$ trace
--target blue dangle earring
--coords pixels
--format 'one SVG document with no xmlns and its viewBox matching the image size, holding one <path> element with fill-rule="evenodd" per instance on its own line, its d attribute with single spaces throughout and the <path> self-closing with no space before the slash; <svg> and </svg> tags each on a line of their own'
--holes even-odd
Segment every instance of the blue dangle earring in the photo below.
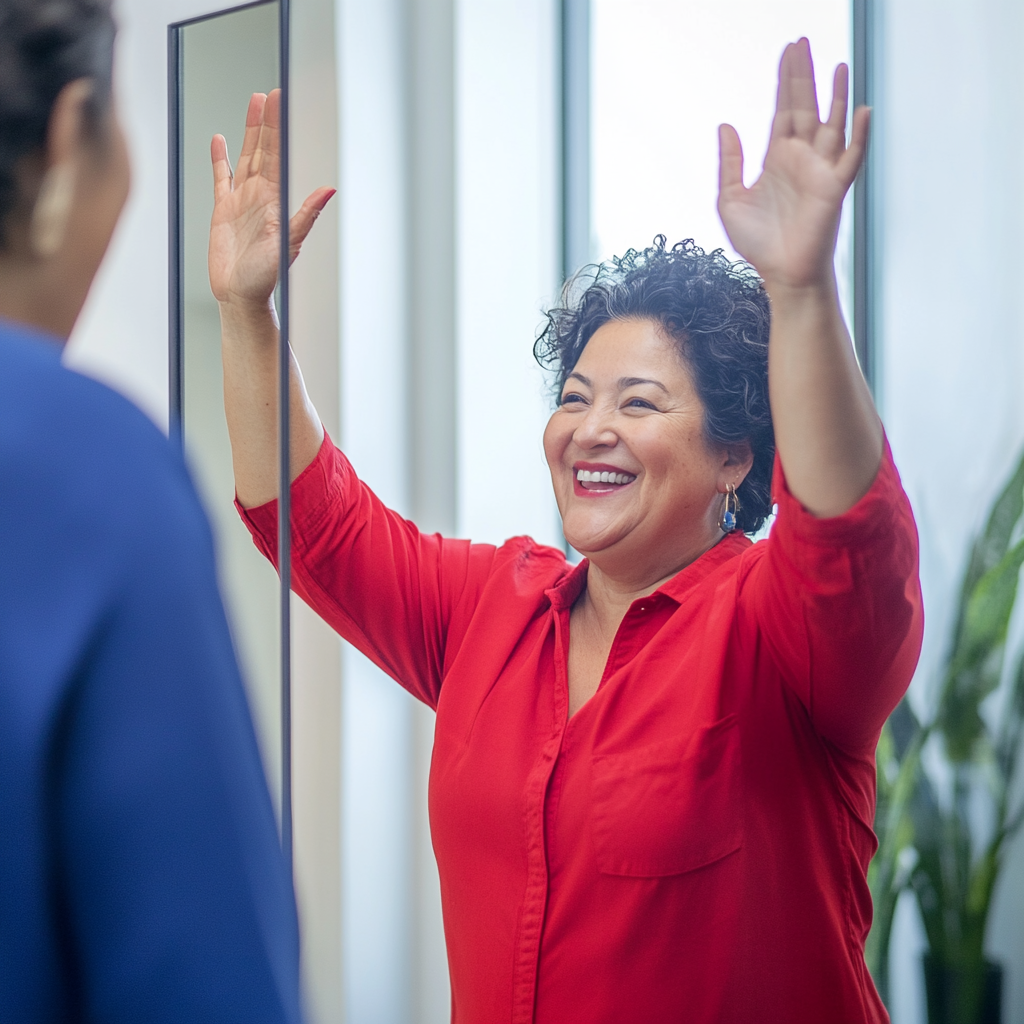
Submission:
<svg viewBox="0 0 1024 1024">
<path fill-rule="evenodd" d="M 736 492 L 735 485 L 730 484 L 726 493 L 724 508 L 720 520 L 720 527 L 723 532 L 727 534 L 733 532 L 737 526 L 737 514 L 740 509 L 740 505 Z"/>
</svg>

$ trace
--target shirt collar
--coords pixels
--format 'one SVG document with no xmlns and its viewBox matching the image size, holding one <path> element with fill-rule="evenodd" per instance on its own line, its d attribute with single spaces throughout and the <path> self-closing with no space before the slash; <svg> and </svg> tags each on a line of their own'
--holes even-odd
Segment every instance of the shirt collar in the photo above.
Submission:
<svg viewBox="0 0 1024 1024">
<path fill-rule="evenodd" d="M 747 549 L 752 543 L 743 533 L 732 533 L 725 536 L 701 556 L 675 574 L 650 596 L 661 595 L 679 604 L 685 595 L 715 570 Z M 585 559 L 570 570 L 554 587 L 545 591 L 554 609 L 559 610 L 570 608 L 581 594 L 586 582 L 589 560 Z"/>
</svg>

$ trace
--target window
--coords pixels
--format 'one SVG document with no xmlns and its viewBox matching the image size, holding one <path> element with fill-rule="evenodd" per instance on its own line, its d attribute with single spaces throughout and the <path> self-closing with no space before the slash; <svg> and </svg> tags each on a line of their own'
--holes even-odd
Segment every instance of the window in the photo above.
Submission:
<svg viewBox="0 0 1024 1024">
<path fill-rule="evenodd" d="M 852 64 L 853 24 L 851 0 L 730 0 L 729 4 L 674 0 L 564 0 L 566 234 L 566 272 L 589 260 L 602 259 L 650 244 L 655 234 L 664 233 L 670 243 L 690 237 L 707 250 L 720 247 L 736 257 L 717 215 L 718 125 L 727 121 L 737 127 L 745 150 L 745 179 L 750 185 L 760 172 L 774 109 L 778 63 L 785 44 L 804 35 L 810 39 L 818 78 L 819 105 L 826 110 L 831 98 L 831 75 L 837 62 Z M 853 327 L 853 226 L 851 193 L 840 230 L 837 265 L 842 303 Z M 587 215 L 573 218 L 572 209 L 585 189 Z M 584 118 L 590 131 L 578 129 Z"/>
</svg>

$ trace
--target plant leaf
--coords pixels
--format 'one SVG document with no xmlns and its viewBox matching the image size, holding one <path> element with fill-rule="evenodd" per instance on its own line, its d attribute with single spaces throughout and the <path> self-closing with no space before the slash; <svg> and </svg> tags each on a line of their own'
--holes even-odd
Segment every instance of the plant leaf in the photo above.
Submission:
<svg viewBox="0 0 1024 1024">
<path fill-rule="evenodd" d="M 1001 561 L 1010 546 L 1014 530 L 1024 511 L 1024 452 L 1012 476 L 1008 481 L 993 506 L 981 536 L 975 541 L 962 587 L 962 606 L 981 578 Z"/>
<path fill-rule="evenodd" d="M 889 948 L 896 905 L 909 880 L 900 864 L 903 852 L 913 845 L 914 835 L 912 820 L 907 813 L 907 804 L 917 784 L 921 750 L 930 730 L 921 725 L 905 697 L 883 727 L 876 752 L 877 790 L 875 829 L 879 839 L 879 847 L 869 866 L 868 881 L 874 908 L 874 917 L 865 948 L 865 959 L 883 1001 L 889 1002 Z"/>
<path fill-rule="evenodd" d="M 977 740 L 984 728 L 979 711 L 980 702 L 999 684 L 1007 629 L 1017 592 L 1021 566 L 1024 561 L 1024 540 L 1021 540 L 978 580 L 964 603 L 960 629 L 940 698 L 938 724 L 945 737 L 948 756 L 955 762 L 963 762 L 971 758 Z"/>
</svg>

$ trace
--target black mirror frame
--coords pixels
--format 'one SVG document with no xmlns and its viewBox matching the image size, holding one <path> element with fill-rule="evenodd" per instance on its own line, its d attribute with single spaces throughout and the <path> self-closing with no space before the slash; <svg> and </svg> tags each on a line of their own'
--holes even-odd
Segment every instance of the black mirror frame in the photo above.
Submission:
<svg viewBox="0 0 1024 1024">
<path fill-rule="evenodd" d="M 253 0 L 168 25 L 168 137 L 169 253 L 169 426 L 171 439 L 183 446 L 184 378 L 184 212 L 182 198 L 183 158 L 183 75 L 182 30 L 191 25 L 245 9 L 277 2 L 279 6 L 279 76 L 281 92 L 281 186 L 282 232 L 279 263 L 278 310 L 280 326 L 279 359 L 279 436 L 278 565 L 280 582 L 281 842 L 290 872 L 293 863 L 290 584 L 291 580 L 290 421 L 289 373 L 290 369 L 289 203 L 290 155 L 290 46 L 291 0 Z"/>
</svg>

